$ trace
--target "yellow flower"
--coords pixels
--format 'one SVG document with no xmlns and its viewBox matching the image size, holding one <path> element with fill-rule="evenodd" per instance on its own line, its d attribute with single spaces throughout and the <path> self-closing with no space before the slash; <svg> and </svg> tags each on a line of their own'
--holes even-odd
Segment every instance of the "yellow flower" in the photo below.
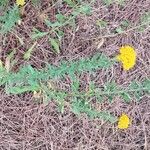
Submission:
<svg viewBox="0 0 150 150">
<path fill-rule="evenodd" d="M 120 49 L 120 53 L 116 58 L 117 60 L 122 62 L 124 70 L 128 70 L 134 67 L 134 66 L 136 62 L 136 53 L 133 47 L 126 45 L 127 46 L 122 46 Z"/>
<path fill-rule="evenodd" d="M 16 4 L 19 6 L 23 6 L 25 4 L 25 0 L 16 0 Z"/>
<path fill-rule="evenodd" d="M 125 129 L 129 127 L 130 121 L 129 117 L 125 114 L 122 114 L 119 119 L 118 122 L 118 128 L 121 129 Z"/>
</svg>

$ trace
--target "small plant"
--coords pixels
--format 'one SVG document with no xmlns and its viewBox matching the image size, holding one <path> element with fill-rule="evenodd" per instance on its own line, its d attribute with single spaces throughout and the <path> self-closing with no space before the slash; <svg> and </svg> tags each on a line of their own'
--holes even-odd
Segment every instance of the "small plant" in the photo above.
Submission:
<svg viewBox="0 0 150 150">
<path fill-rule="evenodd" d="M 61 40 L 64 34 L 63 32 L 63 28 L 66 26 L 70 26 L 74 28 L 75 28 L 75 19 L 80 15 L 90 15 L 92 10 L 90 6 L 90 4 L 88 4 L 82 3 L 82 4 L 79 2 L 77 3 L 73 1 L 69 0 L 65 0 L 64 2 L 70 7 L 72 8 L 72 12 L 66 16 L 66 15 L 59 12 L 60 13 L 56 14 L 56 21 L 54 22 L 52 22 L 47 19 L 46 18 L 45 23 L 49 29 L 50 27 L 51 29 L 49 34 L 54 33 L 55 37 L 51 37 L 50 35 L 50 43 L 53 48 L 53 52 L 57 54 L 61 53 L 60 52 L 60 48 L 59 50 L 60 46 Z M 41 35 L 44 36 L 44 33 Z"/>
<path fill-rule="evenodd" d="M 150 80 L 148 79 L 142 82 L 137 84 L 137 86 L 133 85 L 127 88 L 121 87 L 115 83 L 115 81 L 107 83 L 101 87 L 97 87 L 93 81 L 90 82 L 88 91 L 86 90 L 80 90 L 80 81 L 78 77 L 83 73 L 87 73 L 92 74 L 98 69 L 109 69 L 115 62 L 111 60 L 102 54 L 98 54 L 93 57 L 70 62 L 62 61 L 59 66 L 54 66 L 49 64 L 45 69 L 38 70 L 30 66 L 26 66 L 22 68 L 16 73 L 8 72 L 2 67 L 0 71 L 0 82 L 1 86 L 5 86 L 6 92 L 9 94 L 19 94 L 27 92 L 32 92 L 42 99 L 44 103 L 48 103 L 50 100 L 54 100 L 58 105 L 59 110 L 63 113 L 65 108 L 66 102 L 75 114 L 79 115 L 83 113 L 87 114 L 89 117 L 93 118 L 97 117 L 111 122 L 116 122 L 116 118 L 107 111 L 100 111 L 93 107 L 91 101 L 94 97 L 98 103 L 103 102 L 103 98 L 106 97 L 108 98 L 109 102 L 112 102 L 115 96 L 119 96 L 123 98 L 125 102 L 129 102 L 133 99 L 130 98 L 136 93 L 141 92 L 141 93 L 150 91 Z M 69 89 L 62 89 L 55 83 L 57 82 L 66 79 L 64 78 L 69 77 L 71 82 Z"/>
</svg>

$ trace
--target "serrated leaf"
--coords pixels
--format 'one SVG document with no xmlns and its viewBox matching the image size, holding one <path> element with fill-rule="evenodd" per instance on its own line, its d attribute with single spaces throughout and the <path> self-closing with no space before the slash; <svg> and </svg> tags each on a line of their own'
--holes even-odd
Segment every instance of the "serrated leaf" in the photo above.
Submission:
<svg viewBox="0 0 150 150">
<path fill-rule="evenodd" d="M 60 13 L 56 15 L 57 21 L 63 24 L 66 20 L 66 17 L 62 14 Z"/>
<path fill-rule="evenodd" d="M 3 34 L 4 34 L 12 30 L 12 29 L 18 21 L 20 19 L 19 10 L 17 6 L 12 7 L 14 8 L 8 9 L 10 10 L 3 15 L 5 16 L 0 16 L 0 21 L 2 24 L 0 27 L 0 33 Z"/>
<path fill-rule="evenodd" d="M 79 12 L 84 14 L 87 15 L 91 15 L 92 9 L 89 5 L 85 4 L 83 5 L 81 5 L 79 9 Z"/>
<path fill-rule="evenodd" d="M 117 29 L 116 27 L 116 32 L 120 34 L 124 32 L 125 31 L 121 28 L 123 27 L 118 27 Z"/>
<path fill-rule="evenodd" d="M 150 23 L 150 12 L 148 12 L 144 13 L 141 17 L 141 24 L 143 23 L 147 23 L 145 22 Z"/>
<path fill-rule="evenodd" d="M 80 86 L 79 80 L 74 80 L 72 83 L 71 88 L 72 86 L 71 90 L 72 88 L 72 91 L 77 92 L 79 90 L 79 86 Z"/>
<path fill-rule="evenodd" d="M 73 113 L 79 115 L 81 112 L 80 103 L 77 99 L 76 96 L 73 100 L 72 104 L 71 105 L 71 109 Z"/>
<path fill-rule="evenodd" d="M 150 91 L 150 79 L 147 79 L 143 81 L 142 86 L 145 88 L 147 88 L 147 91 Z"/>
<path fill-rule="evenodd" d="M 110 95 L 108 96 L 108 100 L 111 104 L 113 101 L 114 96 Z"/>
<path fill-rule="evenodd" d="M 140 83 L 136 81 L 132 81 L 130 85 L 129 84 L 129 88 L 134 89 L 136 89 L 140 87 Z"/>
<path fill-rule="evenodd" d="M 103 96 L 97 95 L 96 96 L 96 101 L 100 103 L 102 103 L 104 99 Z"/>
<path fill-rule="evenodd" d="M 122 26 L 127 27 L 129 26 L 130 22 L 127 20 L 123 20 L 121 23 Z"/>
<path fill-rule="evenodd" d="M 131 96 L 128 94 L 130 93 L 124 92 L 120 94 L 123 99 L 126 103 L 129 103 L 131 100 Z"/>
<path fill-rule="evenodd" d="M 1 0 L 0 3 L 0 10 L 4 9 L 8 4 L 9 0 Z"/>
<path fill-rule="evenodd" d="M 104 91 L 109 93 L 110 92 L 114 92 L 118 90 L 118 88 L 117 84 L 113 81 L 111 82 L 109 82 L 104 85 Z"/>
<path fill-rule="evenodd" d="M 106 121 L 108 121 L 112 123 L 115 123 L 117 121 L 117 117 L 116 117 L 112 115 L 108 112 L 104 111 L 98 113 L 98 117 Z"/>
<path fill-rule="evenodd" d="M 134 95 L 137 101 L 140 101 L 142 96 L 142 92 L 134 92 Z"/>
</svg>

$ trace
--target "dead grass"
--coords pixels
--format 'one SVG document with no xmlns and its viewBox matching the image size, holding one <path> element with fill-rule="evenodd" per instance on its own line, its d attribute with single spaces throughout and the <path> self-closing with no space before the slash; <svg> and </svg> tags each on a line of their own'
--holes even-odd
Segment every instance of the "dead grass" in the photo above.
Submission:
<svg viewBox="0 0 150 150">
<path fill-rule="evenodd" d="M 0 54 L 1 60 L 5 61 L 7 55 L 11 49 L 17 49 L 16 60 L 18 60 L 17 64 L 14 68 L 16 69 L 24 64 L 28 63 L 38 68 L 44 67 L 47 62 L 50 63 L 57 64 L 61 59 L 71 60 L 92 55 L 97 52 L 102 52 L 111 57 L 115 56 L 118 52 L 118 48 L 123 44 L 131 44 L 136 48 L 138 56 L 137 65 L 129 72 L 124 72 L 119 64 L 115 66 L 108 71 L 100 70 L 94 78 L 95 83 L 102 85 L 104 82 L 114 80 L 121 85 L 127 86 L 134 78 L 139 81 L 150 77 L 150 42 L 149 38 L 150 34 L 150 27 L 145 28 L 144 32 L 138 33 L 135 27 L 139 25 L 140 16 L 150 8 L 150 4 L 149 0 L 127 0 L 127 3 L 125 7 L 119 7 L 116 3 L 108 7 L 103 5 L 101 0 L 92 6 L 93 12 L 91 16 L 81 16 L 77 18 L 76 23 L 77 25 L 75 30 L 73 30 L 67 26 L 63 28 L 65 35 L 61 44 L 61 52 L 58 56 L 52 52 L 50 44 L 48 44 L 48 37 L 45 37 L 38 40 L 38 43 L 29 61 L 27 62 L 23 59 L 23 55 L 25 52 L 33 43 L 30 37 L 33 27 L 45 31 L 49 30 L 44 24 L 39 16 L 41 13 L 48 16 L 51 20 L 55 20 L 55 15 L 58 9 L 64 13 L 71 11 L 65 6 L 57 8 L 46 0 L 41 3 L 40 7 L 33 7 L 28 1 L 23 12 L 22 21 L 21 25 L 17 25 L 14 30 L 6 36 L 0 37 Z M 64 114 L 60 114 L 55 103 L 51 101 L 46 107 L 34 100 L 31 93 L 28 93 L 24 95 L 6 95 L 2 88 L 1 90 L 0 95 L 0 149 L 3 150 L 149 150 L 150 148 L 150 96 L 145 94 L 140 102 L 136 102 L 135 99 L 129 104 L 124 103 L 121 99 L 116 98 L 112 104 L 105 103 L 96 105 L 96 108 L 102 110 L 107 109 L 117 116 L 119 116 L 122 112 L 126 112 L 132 119 L 132 125 L 126 130 L 118 130 L 115 125 L 96 119 L 95 120 L 91 120 L 85 116 L 78 117 L 71 113 L 67 107 Z M 127 29 L 127 32 L 122 34 L 118 34 L 114 32 L 115 29 L 124 18 L 130 20 L 132 27 Z M 96 20 L 102 18 L 109 22 L 108 28 L 104 30 L 100 30 L 95 24 Z M 86 85 L 87 79 L 91 80 L 91 76 L 86 75 L 81 77 Z M 95 43 L 99 43 L 103 38 L 104 41 L 98 50 Z M 24 44 L 22 46 L 19 42 L 17 36 L 23 39 Z M 6 44 L 3 44 L 5 40 Z"/>
</svg>

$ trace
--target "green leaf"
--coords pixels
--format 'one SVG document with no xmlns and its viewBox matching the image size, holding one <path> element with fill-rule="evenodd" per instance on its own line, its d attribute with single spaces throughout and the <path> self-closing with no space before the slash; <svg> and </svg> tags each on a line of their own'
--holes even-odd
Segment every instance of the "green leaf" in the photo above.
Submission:
<svg viewBox="0 0 150 150">
<path fill-rule="evenodd" d="M 42 32 L 34 28 L 33 31 L 32 35 L 31 36 L 32 39 L 36 39 L 41 38 L 48 34 L 50 32 Z"/>
<path fill-rule="evenodd" d="M 83 5 L 81 5 L 79 9 L 79 12 L 84 14 L 87 15 L 91 15 L 92 11 L 92 9 L 89 5 L 85 4 Z"/>
<path fill-rule="evenodd" d="M 121 23 L 122 26 L 124 27 L 128 27 L 130 23 L 129 20 L 123 20 Z"/>
<path fill-rule="evenodd" d="M 0 3 L 0 10 L 6 9 L 5 8 L 8 4 L 9 0 L 1 0 Z"/>
<path fill-rule="evenodd" d="M 56 17 L 58 21 L 59 22 L 63 24 L 66 20 L 66 17 L 62 14 L 60 13 L 56 15 Z"/>
<path fill-rule="evenodd" d="M 113 102 L 114 96 L 110 95 L 108 96 L 108 100 L 111 104 Z"/>
<path fill-rule="evenodd" d="M 7 11 L 3 16 L 0 16 L 0 22 L 2 25 L 0 27 L 0 33 L 3 34 L 4 34 L 12 30 L 12 29 L 18 21 L 20 18 L 19 10 L 17 6 L 12 7 L 14 8 L 9 9 L 8 13 Z"/>
<path fill-rule="evenodd" d="M 64 32 L 60 30 L 57 30 L 57 34 L 59 38 L 60 38 L 64 36 Z"/>
<path fill-rule="evenodd" d="M 97 95 L 96 94 L 96 98 L 97 102 L 102 103 L 104 99 L 103 96 Z"/>
<path fill-rule="evenodd" d="M 117 121 L 117 117 L 116 117 L 112 115 L 108 112 L 104 111 L 98 113 L 98 117 L 106 121 L 108 121 L 112 123 L 115 123 Z"/>
<path fill-rule="evenodd" d="M 33 86 L 25 86 L 23 87 L 13 87 L 6 89 L 7 93 L 16 94 L 20 94 L 31 91 L 33 92 L 34 91 L 38 91 L 39 89 L 39 87 Z"/>
<path fill-rule="evenodd" d="M 103 20 L 100 19 L 96 21 L 96 25 L 102 28 L 106 28 L 107 26 L 107 22 Z"/>
<path fill-rule="evenodd" d="M 64 102 L 66 101 L 62 100 L 58 102 L 58 109 L 63 115 L 64 111 L 64 106 L 65 108 Z"/>
<path fill-rule="evenodd" d="M 140 92 L 141 91 L 137 92 L 134 92 L 134 95 L 136 99 L 136 101 L 140 101 L 142 96 L 142 91 Z"/>
<path fill-rule="evenodd" d="M 61 27 L 63 25 L 59 22 L 58 21 L 53 23 L 48 20 L 45 20 L 45 24 L 49 27 L 53 27 L 51 28 L 57 27 Z"/>
<path fill-rule="evenodd" d="M 31 0 L 32 4 L 35 6 L 40 6 L 41 2 L 40 0 Z"/>
<path fill-rule="evenodd" d="M 29 60 L 31 56 L 31 54 L 33 51 L 33 50 L 35 47 L 37 43 L 36 41 L 25 53 L 23 57 L 25 60 Z"/>
<path fill-rule="evenodd" d="M 71 105 L 71 109 L 74 114 L 79 115 L 81 112 L 81 107 L 80 103 L 82 102 L 78 101 L 76 97 L 74 97 L 72 101 L 73 101 Z"/>
<path fill-rule="evenodd" d="M 50 38 L 50 42 L 52 47 L 53 47 L 53 51 L 57 54 L 61 53 L 60 52 L 59 43 L 57 39 Z"/>
<path fill-rule="evenodd" d="M 131 100 L 131 96 L 128 94 L 130 93 L 124 92 L 120 94 L 123 99 L 126 103 L 129 103 Z"/>
<path fill-rule="evenodd" d="M 79 86 L 80 86 L 79 80 L 76 79 L 75 81 L 74 79 L 71 85 L 72 89 L 71 87 L 72 91 L 77 92 L 79 90 Z"/>
<path fill-rule="evenodd" d="M 137 89 L 138 88 L 141 86 L 139 82 L 137 81 L 132 81 L 129 86 L 129 88 L 133 89 Z"/>
<path fill-rule="evenodd" d="M 141 24 L 144 23 L 149 23 L 150 25 L 150 12 L 148 12 L 144 13 L 141 17 Z"/>
<path fill-rule="evenodd" d="M 116 0 L 116 3 L 120 5 L 125 5 L 125 0 Z"/>
<path fill-rule="evenodd" d="M 116 27 L 116 32 L 120 34 L 124 32 L 124 31 L 121 26 L 117 28 Z"/>
<path fill-rule="evenodd" d="M 103 0 L 103 3 L 108 6 L 111 5 L 113 1 L 111 0 Z"/>
<path fill-rule="evenodd" d="M 104 85 L 104 91 L 109 93 L 110 92 L 114 92 L 118 90 L 118 87 L 116 83 L 114 82 L 116 81 L 111 81 L 113 82 L 109 82 Z"/>
<path fill-rule="evenodd" d="M 77 4 L 72 0 L 64 0 L 64 2 L 65 2 L 71 7 L 73 7 Z"/>
<path fill-rule="evenodd" d="M 148 90 L 146 91 L 149 91 L 150 93 L 150 79 L 147 79 L 143 81 L 142 86 Z"/>
</svg>

